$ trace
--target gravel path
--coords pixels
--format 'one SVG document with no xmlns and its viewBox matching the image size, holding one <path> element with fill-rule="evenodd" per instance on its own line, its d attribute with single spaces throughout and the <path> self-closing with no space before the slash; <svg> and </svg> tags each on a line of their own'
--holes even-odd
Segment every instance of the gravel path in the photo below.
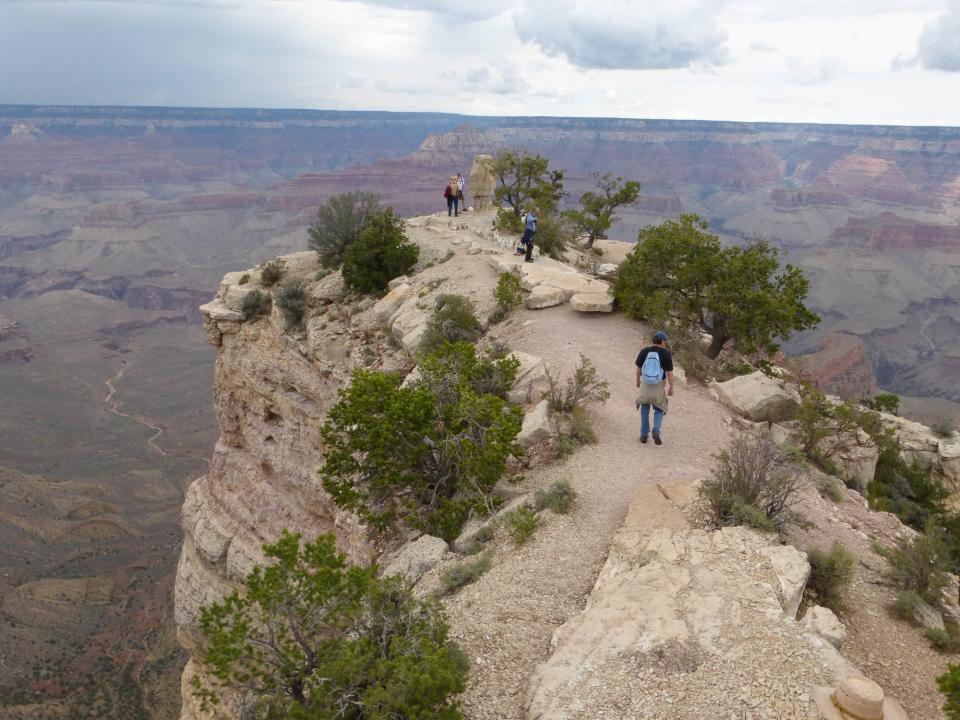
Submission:
<svg viewBox="0 0 960 720">
<path fill-rule="evenodd" d="M 510 347 L 542 357 L 565 378 L 584 353 L 610 385 L 611 398 L 605 405 L 592 408 L 593 423 L 600 442 L 583 448 L 566 459 L 528 471 L 524 485 L 532 490 L 562 479 L 569 481 L 579 494 L 575 509 L 567 516 L 541 513 L 542 521 L 532 540 L 517 549 L 502 535 L 494 541 L 494 568 L 446 602 L 453 634 L 467 652 L 472 664 L 470 683 L 461 703 L 466 717 L 475 720 L 524 718 L 528 677 L 537 664 L 549 657 L 551 633 L 572 615 L 581 611 L 608 552 L 612 537 L 623 520 L 632 495 L 640 484 L 703 477 L 712 465 L 712 457 L 729 439 L 724 410 L 702 388 L 678 384 L 663 429 L 664 446 L 639 444 L 638 414 L 634 408 L 635 356 L 648 341 L 649 329 L 620 315 L 581 314 L 564 305 L 537 311 L 518 310 L 511 325 L 491 332 Z"/>
</svg>

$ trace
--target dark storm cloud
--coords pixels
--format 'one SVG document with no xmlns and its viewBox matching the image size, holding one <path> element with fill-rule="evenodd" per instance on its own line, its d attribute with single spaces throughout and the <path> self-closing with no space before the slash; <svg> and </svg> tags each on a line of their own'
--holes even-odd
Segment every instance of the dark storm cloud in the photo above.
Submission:
<svg viewBox="0 0 960 720">
<path fill-rule="evenodd" d="M 282 91 L 285 69 L 303 63 L 307 51 L 283 31 L 282 23 L 276 21 L 279 4 L 257 4 L 229 0 L 153 2 L 112 2 L 103 0 L 45 1 L 0 3 L 0 58 L 0 103 L 150 104 L 201 105 L 283 104 L 289 93 Z"/>
<path fill-rule="evenodd" d="M 918 46 L 917 57 L 922 65 L 927 68 L 952 72 L 960 72 L 960 0 L 950 0 L 947 5 L 947 10 L 935 20 L 926 26 L 919 40 Z"/>
<path fill-rule="evenodd" d="M 530 0 L 516 17 L 515 26 L 519 36 L 540 46 L 548 55 L 563 55 L 573 64 L 582 68 L 617 69 L 659 69 L 682 68 L 697 64 L 724 64 L 728 59 L 724 45 L 727 36 L 716 20 L 717 13 L 724 3 L 720 0 Z"/>
</svg>

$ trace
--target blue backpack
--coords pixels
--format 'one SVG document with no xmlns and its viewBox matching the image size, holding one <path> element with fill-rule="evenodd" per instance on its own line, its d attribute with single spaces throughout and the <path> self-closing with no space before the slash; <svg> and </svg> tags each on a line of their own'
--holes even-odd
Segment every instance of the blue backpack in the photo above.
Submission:
<svg viewBox="0 0 960 720">
<path fill-rule="evenodd" d="M 661 364 L 659 353 L 652 349 L 648 352 L 641 369 L 642 379 L 642 383 L 652 385 L 659 384 L 663 379 L 664 375 Z"/>
</svg>

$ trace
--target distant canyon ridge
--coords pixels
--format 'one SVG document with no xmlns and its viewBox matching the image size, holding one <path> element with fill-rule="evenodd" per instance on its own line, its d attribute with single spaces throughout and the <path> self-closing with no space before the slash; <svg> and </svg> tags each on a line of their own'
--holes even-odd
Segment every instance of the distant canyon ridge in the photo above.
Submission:
<svg viewBox="0 0 960 720">
<path fill-rule="evenodd" d="M 790 354 L 808 355 L 807 368 L 827 388 L 858 398 L 882 389 L 903 396 L 908 413 L 928 422 L 960 411 L 960 129 L 610 119 L 465 117 L 447 114 L 149 108 L 0 106 L 0 390 L 0 566 L 0 696 L 39 700 L 66 717 L 134 717 L 133 706 L 156 717 L 174 717 L 181 658 L 172 637 L 168 597 L 179 543 L 178 516 L 185 484 L 203 472 L 217 434 L 210 402 L 213 354 L 205 342 L 196 307 L 211 297 L 225 272 L 304 247 L 316 207 L 337 192 L 374 191 L 403 215 L 441 210 L 443 185 L 452 172 L 468 173 L 474 155 L 511 147 L 543 154 L 566 173 L 569 205 L 591 184 L 590 173 L 607 171 L 642 182 L 640 202 L 623 212 L 610 237 L 633 241 L 639 228 L 688 211 L 703 216 L 726 243 L 765 237 L 811 277 L 810 305 L 824 317 L 821 327 L 788 343 Z M 94 672 L 103 688 L 89 685 Z"/>
</svg>

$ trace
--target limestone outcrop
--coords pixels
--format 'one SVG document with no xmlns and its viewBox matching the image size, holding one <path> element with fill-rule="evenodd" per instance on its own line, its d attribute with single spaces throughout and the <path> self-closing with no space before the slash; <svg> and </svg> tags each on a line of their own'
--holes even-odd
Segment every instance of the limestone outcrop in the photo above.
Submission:
<svg viewBox="0 0 960 720">
<path fill-rule="evenodd" d="M 725 382 L 717 383 L 713 386 L 718 393 L 721 401 L 735 412 L 753 422 L 777 422 L 791 419 L 798 406 L 797 399 L 783 387 L 783 382 L 770 378 L 759 370 L 751 374 L 739 376 Z"/>
<path fill-rule="evenodd" d="M 815 685 L 826 684 L 847 665 L 832 645 L 788 617 L 796 603 L 797 569 L 806 564 L 802 554 L 791 547 L 771 545 L 771 539 L 744 528 L 727 528 L 716 532 L 678 527 L 648 528 L 645 515 L 657 496 L 638 492 L 583 612 L 559 628 L 553 637 L 553 656 L 532 676 L 528 698 L 530 720 L 584 719 L 602 717 L 690 718 L 727 717 L 745 710 L 757 717 L 806 718 L 812 708 L 810 692 Z M 789 676 L 776 668 L 789 661 Z M 777 590 L 791 588 L 789 597 Z"/>
</svg>

